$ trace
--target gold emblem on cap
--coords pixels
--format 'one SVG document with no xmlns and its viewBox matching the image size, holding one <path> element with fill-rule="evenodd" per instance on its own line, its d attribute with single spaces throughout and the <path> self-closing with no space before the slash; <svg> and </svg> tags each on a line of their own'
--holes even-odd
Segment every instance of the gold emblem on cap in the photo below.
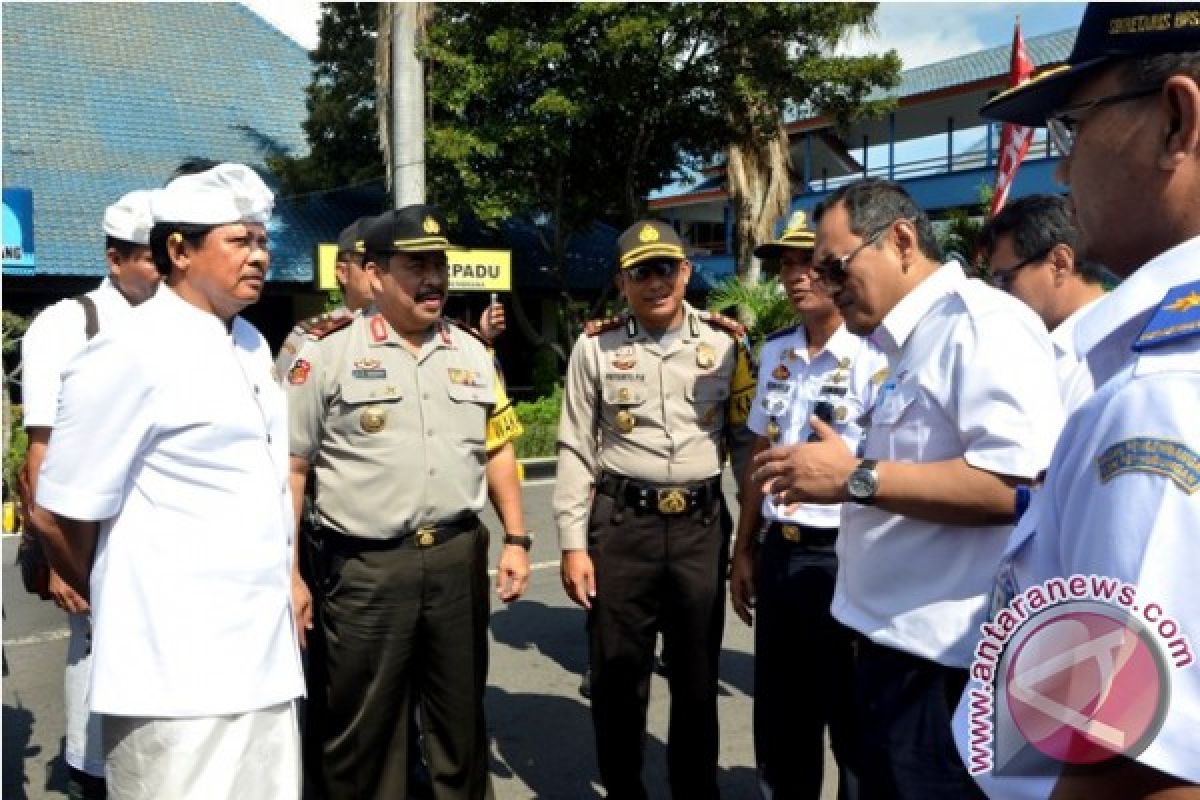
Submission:
<svg viewBox="0 0 1200 800">
<path fill-rule="evenodd" d="M 423 222 L 423 229 L 428 234 L 436 234 L 440 232 L 440 226 L 437 220 L 431 216 L 426 216 Z"/>
<path fill-rule="evenodd" d="M 657 229 L 652 224 L 645 224 L 639 234 L 639 240 L 645 243 L 655 242 L 660 239 L 660 235 Z"/>
<path fill-rule="evenodd" d="M 705 343 L 701 343 L 697 346 L 696 353 L 696 364 L 703 369 L 710 369 L 715 363 L 715 352 L 711 345 Z"/>
<path fill-rule="evenodd" d="M 629 433 L 635 428 L 635 419 L 632 413 L 626 410 L 620 410 L 615 417 L 615 422 L 619 430 L 624 433 Z"/>
<path fill-rule="evenodd" d="M 805 211 L 796 211 L 791 217 L 786 227 L 788 230 L 803 229 L 807 227 L 807 216 Z"/>
<path fill-rule="evenodd" d="M 369 433 L 376 433 L 384 429 L 386 421 L 386 412 L 382 407 L 373 405 L 367 407 L 360 416 L 360 423 L 364 432 Z"/>
</svg>

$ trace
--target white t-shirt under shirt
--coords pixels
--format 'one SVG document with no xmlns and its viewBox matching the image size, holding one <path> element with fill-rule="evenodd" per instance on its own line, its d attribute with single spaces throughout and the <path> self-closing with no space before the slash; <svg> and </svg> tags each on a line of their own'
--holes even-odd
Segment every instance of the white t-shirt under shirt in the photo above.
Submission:
<svg viewBox="0 0 1200 800">
<path fill-rule="evenodd" d="M 865 442 L 864 456 L 881 460 L 922 463 L 964 458 L 969 465 L 990 472 L 1032 479 L 1045 467 L 1063 420 L 1050 342 L 1043 322 L 1020 301 L 979 281 L 967 279 L 958 264 L 948 262 L 894 306 L 871 338 L 888 357 L 890 376 L 875 404 Z M 845 503 L 838 542 L 839 570 L 832 607 L 834 617 L 877 643 L 952 667 L 966 668 L 985 609 L 985 601 L 1011 526 L 955 526 L 907 517 L 875 507 Z"/>
<path fill-rule="evenodd" d="M 83 355 L 71 362 L 63 375 L 62 400 L 39 483 L 38 503 L 54 512 L 75 519 L 102 521 L 91 579 L 94 655 L 91 708 L 100 713 L 154 717 L 212 716 L 262 709 L 303 695 L 303 682 L 291 608 L 290 583 L 294 520 L 288 481 L 287 422 L 284 398 L 272 375 L 272 361 L 267 343 L 251 325 L 236 317 L 230 333 L 218 318 L 187 303 L 165 285 L 121 324 L 102 329 Z"/>
</svg>

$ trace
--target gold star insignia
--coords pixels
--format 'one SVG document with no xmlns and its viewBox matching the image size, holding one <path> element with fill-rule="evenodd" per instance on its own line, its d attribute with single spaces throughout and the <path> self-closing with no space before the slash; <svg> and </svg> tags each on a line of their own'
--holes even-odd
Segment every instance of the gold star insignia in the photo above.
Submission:
<svg viewBox="0 0 1200 800">
<path fill-rule="evenodd" d="M 1200 307 L 1200 292 L 1193 291 L 1188 294 L 1178 298 L 1169 305 L 1165 306 L 1166 310 L 1177 312 L 1185 312 L 1195 308 Z"/>
<path fill-rule="evenodd" d="M 436 234 L 440 232 L 440 226 L 437 220 L 431 216 L 427 216 L 423 222 L 424 231 L 428 234 Z"/>
<path fill-rule="evenodd" d="M 648 243 L 657 241 L 661 238 L 659 233 L 651 224 L 645 224 L 639 234 L 640 241 Z"/>
</svg>

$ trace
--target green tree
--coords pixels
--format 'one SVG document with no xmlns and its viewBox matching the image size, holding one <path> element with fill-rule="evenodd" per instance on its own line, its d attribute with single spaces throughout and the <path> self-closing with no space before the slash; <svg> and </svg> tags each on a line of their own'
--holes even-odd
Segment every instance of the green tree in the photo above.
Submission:
<svg viewBox="0 0 1200 800">
<path fill-rule="evenodd" d="M 385 172 L 381 158 L 375 109 L 375 41 L 377 37 L 378 3 L 336 3 L 321 3 L 321 15 L 318 25 L 319 43 L 310 56 L 314 64 L 313 79 L 306 91 L 307 118 L 303 126 L 311 149 L 308 155 L 301 157 L 287 156 L 269 160 L 269 165 L 280 177 L 289 193 L 359 184 L 384 178 Z"/>
</svg>

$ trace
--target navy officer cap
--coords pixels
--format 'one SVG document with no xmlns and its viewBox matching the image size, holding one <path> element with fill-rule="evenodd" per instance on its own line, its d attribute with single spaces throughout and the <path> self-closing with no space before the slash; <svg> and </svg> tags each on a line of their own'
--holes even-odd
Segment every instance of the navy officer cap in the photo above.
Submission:
<svg viewBox="0 0 1200 800">
<path fill-rule="evenodd" d="M 459 250 L 464 248 L 451 244 L 447 238 L 448 228 L 444 215 L 434 206 L 423 204 L 415 204 L 386 212 L 368 221 L 361 237 L 367 252 L 376 253 L 408 253 Z"/>
<path fill-rule="evenodd" d="M 982 107 L 979 114 L 984 118 L 1030 126 L 1043 126 L 1048 114 L 1064 106 L 1072 91 L 1096 70 L 1120 60 L 1159 54 L 1200 50 L 1200 2 L 1168 3 L 1119 3 L 1091 2 L 1086 8 L 1072 51 L 1065 64 L 1046 70 L 1029 81 L 998 94 Z"/>
</svg>

